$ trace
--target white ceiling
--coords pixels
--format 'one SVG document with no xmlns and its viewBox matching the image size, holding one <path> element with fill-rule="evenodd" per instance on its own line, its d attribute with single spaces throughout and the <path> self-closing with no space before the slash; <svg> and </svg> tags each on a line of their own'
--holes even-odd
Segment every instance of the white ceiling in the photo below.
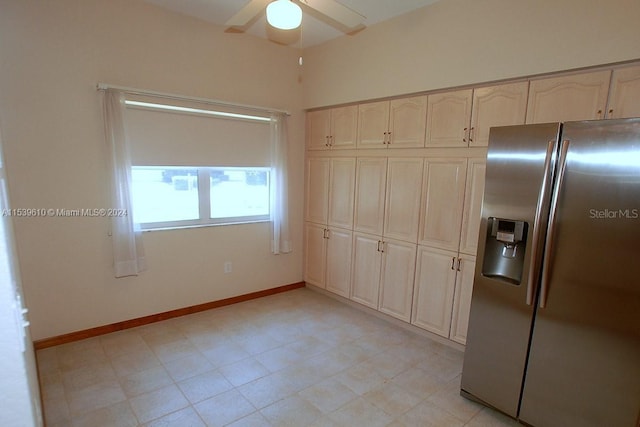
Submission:
<svg viewBox="0 0 640 427">
<path fill-rule="evenodd" d="M 169 10 L 198 18 L 215 24 L 224 26 L 226 22 L 251 0 L 143 0 Z M 337 0 L 342 4 L 362 15 L 366 18 L 363 24 L 370 26 L 436 2 L 437 0 Z M 313 46 L 343 35 L 343 33 L 324 22 L 304 13 L 301 31 L 296 32 L 294 37 L 275 37 L 282 43 L 302 48 Z M 264 11 L 246 32 L 259 37 L 274 39 L 273 31 L 268 28 Z M 357 37 L 356 33 L 353 37 Z"/>
</svg>

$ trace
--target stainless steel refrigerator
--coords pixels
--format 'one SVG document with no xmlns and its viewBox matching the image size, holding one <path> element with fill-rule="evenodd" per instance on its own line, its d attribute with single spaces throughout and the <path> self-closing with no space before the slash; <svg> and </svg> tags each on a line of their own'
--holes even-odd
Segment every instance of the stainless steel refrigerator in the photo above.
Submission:
<svg viewBox="0 0 640 427">
<path fill-rule="evenodd" d="M 640 427 L 640 118 L 527 125 L 491 128 L 479 244 L 460 394 L 497 409 L 527 424 L 538 427 L 559 426 Z"/>
</svg>

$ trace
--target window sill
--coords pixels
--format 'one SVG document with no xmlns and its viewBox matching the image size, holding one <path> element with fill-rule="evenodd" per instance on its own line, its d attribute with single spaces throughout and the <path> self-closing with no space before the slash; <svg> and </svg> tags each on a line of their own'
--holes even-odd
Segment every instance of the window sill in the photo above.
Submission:
<svg viewBox="0 0 640 427">
<path fill-rule="evenodd" d="M 262 223 L 267 223 L 272 221 L 268 219 L 266 220 L 256 220 L 237 222 L 216 223 L 206 224 L 187 225 L 181 226 L 174 226 L 151 228 L 144 229 L 140 230 L 144 233 L 149 232 L 163 231 L 180 230 L 187 229 L 204 228 L 226 226 L 240 225 L 244 225 Z"/>
</svg>

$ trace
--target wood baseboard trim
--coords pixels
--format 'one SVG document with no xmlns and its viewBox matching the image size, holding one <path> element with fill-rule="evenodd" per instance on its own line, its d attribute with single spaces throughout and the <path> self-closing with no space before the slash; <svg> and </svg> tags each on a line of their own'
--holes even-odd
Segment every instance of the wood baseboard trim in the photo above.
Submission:
<svg viewBox="0 0 640 427">
<path fill-rule="evenodd" d="M 94 337 L 114 332 L 149 324 L 173 318 L 208 310 L 238 303 L 264 297 L 305 287 L 305 281 L 291 284 L 224 299 L 191 306 L 115 323 L 70 333 L 34 341 L 34 349 L 37 350 L 72 342 Z"/>
</svg>

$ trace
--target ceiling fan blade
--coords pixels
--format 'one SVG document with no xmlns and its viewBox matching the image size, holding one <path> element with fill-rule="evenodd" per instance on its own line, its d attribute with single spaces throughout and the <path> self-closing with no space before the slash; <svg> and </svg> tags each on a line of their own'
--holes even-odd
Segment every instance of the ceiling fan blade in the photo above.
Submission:
<svg viewBox="0 0 640 427">
<path fill-rule="evenodd" d="M 235 27 L 244 27 L 255 19 L 264 9 L 270 0 L 252 0 L 225 23 L 226 26 Z"/>
<path fill-rule="evenodd" d="M 363 21 L 367 18 L 334 0 L 302 0 L 298 3 L 309 7 L 341 25 L 346 29 L 350 30 L 354 30 L 358 28 L 363 28 Z"/>
</svg>

